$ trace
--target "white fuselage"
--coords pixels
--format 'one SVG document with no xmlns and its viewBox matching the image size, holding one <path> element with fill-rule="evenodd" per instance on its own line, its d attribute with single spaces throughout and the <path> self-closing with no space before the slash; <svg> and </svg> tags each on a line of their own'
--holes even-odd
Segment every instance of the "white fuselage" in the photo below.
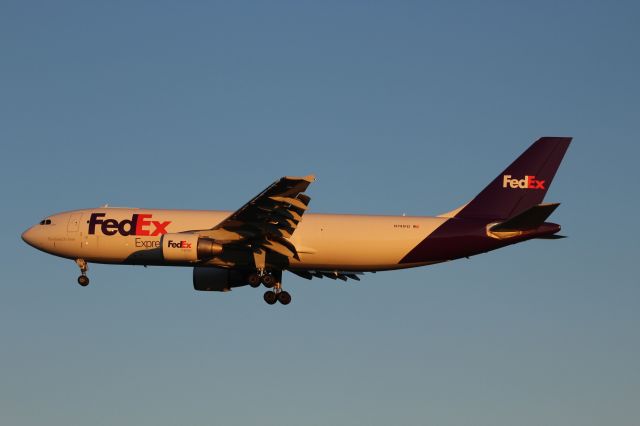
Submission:
<svg viewBox="0 0 640 426">
<path fill-rule="evenodd" d="M 313 175 L 281 177 L 235 211 L 171 210 L 103 207 L 65 212 L 48 217 L 22 234 L 23 240 L 39 250 L 73 260 L 82 272 L 77 281 L 82 286 L 88 285 L 87 264 L 91 262 L 134 265 L 193 266 L 193 286 L 198 291 L 226 291 L 246 285 L 257 287 L 262 284 L 270 289 L 263 295 L 267 304 L 290 304 L 290 294 L 282 289 L 282 272 L 287 270 L 303 278 L 359 279 L 357 273 L 414 267 L 468 257 L 535 238 L 556 239 L 561 225 L 545 222 L 559 203 L 543 203 L 546 192 L 571 140 L 563 137 L 542 137 L 535 142 L 467 204 L 451 212 L 434 217 L 328 214 L 308 213 L 310 198 L 305 192 L 315 179 Z"/>
<path fill-rule="evenodd" d="M 81 258 L 89 262 L 125 264 L 193 266 L 192 262 L 165 262 L 161 250 L 161 238 L 164 233 L 177 233 L 194 230 L 211 229 L 230 215 L 227 211 L 171 210 L 103 207 L 103 208 L 79 210 L 56 214 L 47 218 L 50 224 L 35 225 L 23 234 L 23 239 L 36 248 L 52 254 L 71 259 Z M 444 217 L 382 216 L 364 215 L 321 214 L 307 213 L 291 238 L 299 254 L 300 260 L 291 259 L 290 268 L 350 271 L 370 271 L 405 268 L 423 265 L 433 262 L 409 263 L 398 263 L 405 255 L 448 219 Z M 90 216 L 98 212 L 103 214 L 99 223 L 91 227 Z M 133 215 L 138 215 L 137 229 L 133 229 L 131 222 Z M 210 265 L 225 266 L 212 259 Z"/>
</svg>

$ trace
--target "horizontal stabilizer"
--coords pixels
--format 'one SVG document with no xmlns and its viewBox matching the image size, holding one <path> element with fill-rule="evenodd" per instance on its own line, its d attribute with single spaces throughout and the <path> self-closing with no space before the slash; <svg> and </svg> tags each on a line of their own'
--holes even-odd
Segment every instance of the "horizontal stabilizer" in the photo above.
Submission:
<svg viewBox="0 0 640 426">
<path fill-rule="evenodd" d="M 491 228 L 491 232 L 522 231 L 536 229 L 546 221 L 546 220 L 560 204 L 558 203 L 547 203 L 545 204 L 539 204 L 534 206 L 512 218 L 496 225 Z"/>
</svg>

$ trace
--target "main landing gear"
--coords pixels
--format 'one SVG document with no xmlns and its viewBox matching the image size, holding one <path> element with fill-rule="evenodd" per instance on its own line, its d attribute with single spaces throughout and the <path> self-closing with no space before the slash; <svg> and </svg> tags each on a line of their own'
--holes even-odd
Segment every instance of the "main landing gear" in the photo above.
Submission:
<svg viewBox="0 0 640 426">
<path fill-rule="evenodd" d="M 257 289 L 261 284 L 270 290 L 265 292 L 263 298 L 267 304 L 272 305 L 278 302 L 284 305 L 288 305 L 291 301 L 291 296 L 288 292 L 283 290 L 281 282 L 282 275 L 282 271 L 275 271 L 274 273 L 263 271 L 258 271 L 258 272 L 250 274 L 247 279 L 250 286 Z"/>
<path fill-rule="evenodd" d="M 247 278 L 249 285 L 254 288 L 258 288 L 262 284 L 268 288 L 272 288 L 278 283 L 278 278 L 272 274 L 267 272 L 258 272 L 250 274 Z"/>
<path fill-rule="evenodd" d="M 75 261 L 79 268 L 80 268 L 81 274 L 78 278 L 77 280 L 79 285 L 86 287 L 89 283 L 90 281 L 86 274 L 86 273 L 88 269 L 88 265 L 86 261 L 83 259 L 79 258 L 75 260 Z"/>
<path fill-rule="evenodd" d="M 270 290 L 264 293 L 263 297 L 266 303 L 270 305 L 275 304 L 277 300 L 284 305 L 288 305 L 292 300 L 291 296 L 288 292 L 281 289 L 276 289 L 276 291 Z"/>
</svg>

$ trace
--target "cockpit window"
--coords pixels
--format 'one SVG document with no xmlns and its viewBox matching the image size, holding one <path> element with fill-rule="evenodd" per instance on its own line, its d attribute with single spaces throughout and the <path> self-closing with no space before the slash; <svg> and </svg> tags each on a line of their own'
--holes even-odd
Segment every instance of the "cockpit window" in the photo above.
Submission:
<svg viewBox="0 0 640 426">
<path fill-rule="evenodd" d="M 50 219 L 46 219 L 41 221 L 38 223 L 41 225 L 49 225 L 51 224 L 51 220 Z"/>
</svg>

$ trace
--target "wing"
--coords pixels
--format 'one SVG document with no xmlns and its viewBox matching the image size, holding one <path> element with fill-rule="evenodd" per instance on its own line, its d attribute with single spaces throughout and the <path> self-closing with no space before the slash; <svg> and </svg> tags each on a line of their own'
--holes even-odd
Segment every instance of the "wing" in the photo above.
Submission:
<svg viewBox="0 0 640 426">
<path fill-rule="evenodd" d="M 299 259 L 295 246 L 289 241 L 307 209 L 310 197 L 303 193 L 315 179 L 313 175 L 303 177 L 284 177 L 275 182 L 212 229 L 196 231 L 199 235 L 214 239 L 222 244 L 236 244 L 246 246 L 251 246 L 254 252 L 264 250 Z"/>
</svg>

